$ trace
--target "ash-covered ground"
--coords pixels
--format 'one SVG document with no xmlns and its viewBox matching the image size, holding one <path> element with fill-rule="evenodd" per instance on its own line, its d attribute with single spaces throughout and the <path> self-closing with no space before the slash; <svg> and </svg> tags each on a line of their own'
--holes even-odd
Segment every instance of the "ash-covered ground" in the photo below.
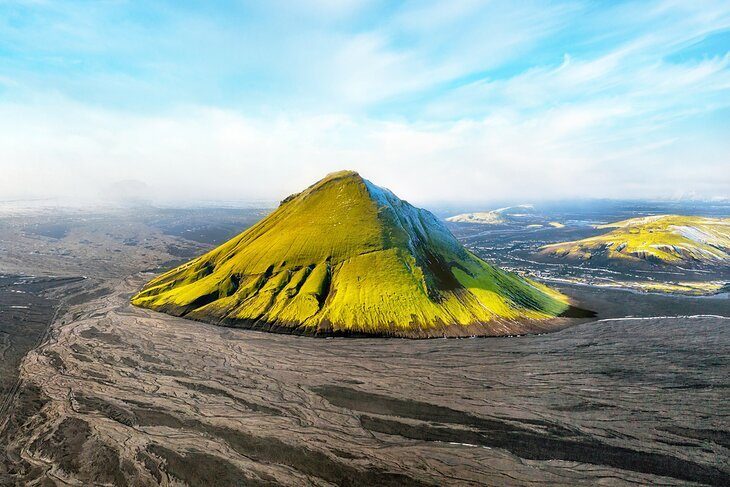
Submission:
<svg viewBox="0 0 730 487">
<path fill-rule="evenodd" d="M 0 485 L 531 485 L 730 484 L 730 379 L 730 301 L 725 293 L 699 298 L 594 287 L 601 270 L 559 267 L 577 279 L 552 281 L 583 306 L 599 313 L 595 320 L 548 335 L 457 340 L 315 339 L 216 327 L 130 307 L 129 296 L 154 274 L 229 238 L 264 215 L 266 210 L 165 210 L 145 209 L 88 212 L 50 210 L 0 215 L 0 386 Z M 483 258 L 544 278 L 565 277 L 549 266 L 529 258 L 531 247 L 590 230 L 564 218 L 565 228 L 534 227 L 535 223 L 494 226 L 452 225 L 458 237 Z M 626 218 L 622 215 L 584 215 L 584 221 Z"/>
</svg>

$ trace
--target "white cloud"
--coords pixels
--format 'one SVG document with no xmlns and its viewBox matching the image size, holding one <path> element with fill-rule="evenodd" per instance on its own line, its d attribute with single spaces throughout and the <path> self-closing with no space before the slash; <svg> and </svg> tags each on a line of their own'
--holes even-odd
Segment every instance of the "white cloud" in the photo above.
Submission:
<svg viewBox="0 0 730 487">
<path fill-rule="evenodd" d="M 4 199 L 47 196 L 102 197 L 101 189 L 119 180 L 138 180 L 148 185 L 162 202 L 188 203 L 204 199 L 247 200 L 272 200 L 300 190 L 331 171 L 350 167 L 414 202 L 521 200 L 568 197 L 663 197 L 682 191 L 694 191 L 720 197 L 730 182 L 724 169 L 726 155 L 707 141 L 694 172 L 678 179 L 676 168 L 685 166 L 688 152 L 671 140 L 627 146 L 599 136 L 606 119 L 621 115 L 621 107 L 606 105 L 558 108 L 528 119 L 505 112 L 478 121 L 430 124 L 357 120 L 343 115 L 285 116 L 263 119 L 248 118 L 231 111 L 202 107 L 189 107 L 164 116 L 141 116 L 115 111 L 93 109 L 65 100 L 36 107 L 2 105 L 0 111 L 0 192 Z M 634 182 L 627 191 L 625 181 Z"/>
<path fill-rule="evenodd" d="M 18 56 L 0 66 L 0 199 L 50 195 L 97 197 L 102 187 L 119 180 L 142 180 L 163 199 L 272 199 L 298 190 L 332 170 L 351 167 L 413 201 L 534 199 L 568 197 L 661 197 L 681 193 L 723 197 L 728 191 L 727 155 L 730 147 L 714 115 L 730 108 L 730 55 L 727 51 L 685 60 L 673 56 L 730 26 L 728 2 L 653 2 L 610 4 L 595 8 L 581 2 L 551 2 L 547 4 L 461 1 L 401 4 L 395 7 L 376 2 L 315 0 L 311 2 L 245 5 L 243 17 L 157 5 L 142 22 L 125 15 L 126 3 L 84 8 L 52 3 L 25 23 L 0 19 L 0 35 Z"/>
</svg>

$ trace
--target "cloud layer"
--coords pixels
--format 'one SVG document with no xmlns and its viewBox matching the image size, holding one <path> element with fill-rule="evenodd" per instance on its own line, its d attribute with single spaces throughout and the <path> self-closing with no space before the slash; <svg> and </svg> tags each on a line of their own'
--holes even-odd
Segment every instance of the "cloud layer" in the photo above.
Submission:
<svg viewBox="0 0 730 487">
<path fill-rule="evenodd" d="M 0 140 L 0 200 L 44 196 L 99 198 L 115 181 L 136 180 L 146 184 L 160 202 L 276 199 L 307 185 L 333 169 L 350 168 L 416 202 L 535 201 L 548 198 L 601 197 L 661 198 L 730 196 L 730 141 L 730 6 L 725 2 L 644 2 L 640 4 L 439 2 L 398 5 L 368 1 L 330 2 L 323 0 L 309 3 L 234 4 L 218 9 L 125 3 L 77 4 L 0 2 Z"/>
</svg>

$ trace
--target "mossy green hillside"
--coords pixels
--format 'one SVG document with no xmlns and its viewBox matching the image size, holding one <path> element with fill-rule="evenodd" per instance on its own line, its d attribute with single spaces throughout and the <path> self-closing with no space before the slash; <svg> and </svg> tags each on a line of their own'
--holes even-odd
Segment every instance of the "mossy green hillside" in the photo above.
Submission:
<svg viewBox="0 0 730 487">
<path fill-rule="evenodd" d="M 131 301 L 136 305 L 214 323 L 312 334 L 327 333 L 417 336 L 484 334 L 494 335 L 543 330 L 546 322 L 568 308 L 566 297 L 544 286 L 488 265 L 462 247 L 435 215 L 411 205 L 349 171 L 332 174 L 300 193 L 289 197 L 272 214 L 223 245 L 150 281 Z"/>
<path fill-rule="evenodd" d="M 695 216 L 661 215 L 647 217 L 635 218 L 597 227 L 603 229 L 614 229 L 605 234 L 576 241 L 560 243 L 546 246 L 541 249 L 542 254 L 586 260 L 598 255 L 614 259 L 629 261 L 647 260 L 672 264 L 696 263 L 701 264 L 730 264 L 730 218 L 712 218 Z"/>
</svg>

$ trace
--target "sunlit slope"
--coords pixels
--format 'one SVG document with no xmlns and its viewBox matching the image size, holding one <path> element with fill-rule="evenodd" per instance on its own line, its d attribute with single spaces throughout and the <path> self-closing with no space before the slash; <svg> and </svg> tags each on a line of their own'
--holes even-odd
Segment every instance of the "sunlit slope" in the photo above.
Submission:
<svg viewBox="0 0 730 487">
<path fill-rule="evenodd" d="M 615 229 L 605 234 L 577 241 L 554 244 L 543 247 L 541 253 L 554 256 L 581 259 L 588 259 L 598 256 L 604 256 L 610 259 L 621 259 L 629 261 L 649 261 L 673 264 L 730 264 L 730 218 L 716 218 L 670 215 L 664 215 L 630 219 L 596 228 Z"/>
<path fill-rule="evenodd" d="M 489 266 L 463 248 L 433 214 L 400 200 L 389 191 L 362 179 L 356 172 L 333 173 L 301 193 L 289 197 L 271 215 L 233 239 L 210 252 L 150 281 L 131 301 L 136 305 L 218 324 L 310 334 L 364 334 L 410 336 L 426 336 L 517 333 L 547 329 L 549 320 L 568 308 L 564 296 L 541 285 Z"/>
</svg>

